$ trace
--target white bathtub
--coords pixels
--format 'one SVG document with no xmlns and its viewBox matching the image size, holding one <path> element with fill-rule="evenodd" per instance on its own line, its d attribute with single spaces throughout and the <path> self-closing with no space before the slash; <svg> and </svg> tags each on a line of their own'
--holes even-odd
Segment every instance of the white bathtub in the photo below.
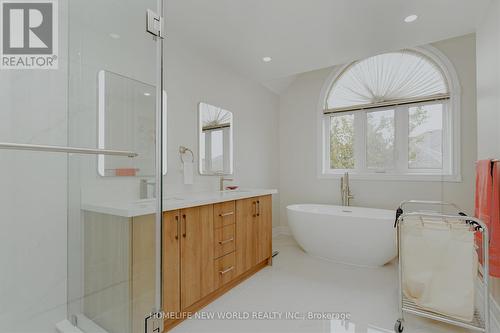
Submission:
<svg viewBox="0 0 500 333">
<path fill-rule="evenodd" d="M 330 205 L 301 204 L 287 206 L 288 222 L 293 236 L 302 248 L 311 255 L 337 262 L 354 265 L 375 267 L 384 265 L 393 259 L 397 254 L 396 231 L 393 227 L 395 218 L 395 212 L 390 210 L 374 209 L 369 208 L 336 206 Z"/>
</svg>

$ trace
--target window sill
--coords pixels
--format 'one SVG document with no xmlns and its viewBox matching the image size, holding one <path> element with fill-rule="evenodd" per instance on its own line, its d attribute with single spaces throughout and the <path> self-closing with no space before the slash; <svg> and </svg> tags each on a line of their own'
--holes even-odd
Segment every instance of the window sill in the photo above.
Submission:
<svg viewBox="0 0 500 333">
<path fill-rule="evenodd" d="M 430 174 L 420 174 L 416 173 L 408 174 L 396 174 L 374 173 L 358 173 L 349 171 L 349 178 L 352 180 L 359 180 L 382 181 L 405 181 L 409 182 L 414 181 L 423 182 L 462 182 L 462 178 L 461 175 L 452 175 Z M 340 172 L 335 172 L 324 172 L 319 175 L 319 179 L 339 179 L 343 177 L 344 171 Z"/>
</svg>

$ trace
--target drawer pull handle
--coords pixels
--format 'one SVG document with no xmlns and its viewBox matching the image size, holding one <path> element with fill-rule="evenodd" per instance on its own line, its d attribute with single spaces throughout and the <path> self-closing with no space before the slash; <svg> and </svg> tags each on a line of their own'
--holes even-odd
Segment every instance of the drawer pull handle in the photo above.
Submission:
<svg viewBox="0 0 500 333">
<path fill-rule="evenodd" d="M 187 232 L 186 220 L 187 218 L 185 213 L 184 215 L 183 213 L 182 218 L 184 222 L 183 224 L 184 228 L 184 229 L 182 233 L 182 237 L 185 238 L 186 238 Z"/>
<path fill-rule="evenodd" d="M 177 215 L 175 216 L 176 224 L 176 234 L 175 239 L 178 240 L 179 238 L 179 228 L 180 230 L 179 226 L 180 228 L 179 221 L 179 216 Z"/>
<path fill-rule="evenodd" d="M 222 213 L 218 215 L 221 217 L 225 217 L 230 216 L 234 214 L 234 212 L 228 212 L 226 213 Z"/>
<path fill-rule="evenodd" d="M 232 271 L 233 269 L 234 271 L 234 266 L 233 266 L 229 267 L 229 268 L 219 272 L 221 275 L 224 275 Z"/>
<path fill-rule="evenodd" d="M 234 238 L 229 238 L 231 239 L 223 240 L 224 241 L 219 241 L 219 244 L 222 245 L 229 243 L 234 241 Z"/>
</svg>

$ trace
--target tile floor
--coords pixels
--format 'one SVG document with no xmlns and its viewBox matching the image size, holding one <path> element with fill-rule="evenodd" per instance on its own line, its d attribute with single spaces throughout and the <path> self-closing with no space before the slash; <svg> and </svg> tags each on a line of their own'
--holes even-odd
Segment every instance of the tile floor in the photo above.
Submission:
<svg viewBox="0 0 500 333">
<path fill-rule="evenodd" d="M 280 251 L 279 256 L 275 258 L 274 265 L 261 271 L 203 309 L 203 314 L 219 316 L 229 312 L 239 312 L 241 316 L 255 315 L 259 312 L 304 313 L 311 312 L 350 313 L 350 322 L 344 322 L 337 320 L 314 320 L 286 319 L 278 320 L 192 319 L 184 322 L 174 329 L 174 333 L 214 332 L 221 333 L 254 333 L 258 332 L 273 333 L 283 332 L 322 333 L 392 333 L 395 321 L 398 317 L 397 305 L 397 270 L 393 263 L 377 269 L 352 267 L 333 263 L 311 257 L 303 252 L 291 237 L 279 237 L 274 240 L 274 249 Z M 469 331 L 450 326 L 437 324 L 432 321 L 409 316 L 406 319 L 405 333 L 463 333 Z"/>
</svg>

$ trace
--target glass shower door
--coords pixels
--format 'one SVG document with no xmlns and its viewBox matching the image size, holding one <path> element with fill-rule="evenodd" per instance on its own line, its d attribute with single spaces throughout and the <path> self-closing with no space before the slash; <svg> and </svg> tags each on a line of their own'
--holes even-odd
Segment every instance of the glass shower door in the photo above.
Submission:
<svg viewBox="0 0 500 333">
<path fill-rule="evenodd" d="M 150 314 L 160 310 L 161 304 L 160 262 L 161 230 L 161 142 L 157 134 L 161 132 L 162 76 L 162 40 L 146 30 L 146 12 L 158 13 L 162 11 L 161 0 L 70 0 L 69 5 L 69 51 L 68 141 L 70 145 L 131 152 L 128 156 L 101 155 L 93 156 L 74 154 L 68 158 L 68 320 L 83 332 L 134 333 L 144 332 L 148 323 L 148 331 L 152 332 L 156 323 L 146 319 Z"/>
</svg>

